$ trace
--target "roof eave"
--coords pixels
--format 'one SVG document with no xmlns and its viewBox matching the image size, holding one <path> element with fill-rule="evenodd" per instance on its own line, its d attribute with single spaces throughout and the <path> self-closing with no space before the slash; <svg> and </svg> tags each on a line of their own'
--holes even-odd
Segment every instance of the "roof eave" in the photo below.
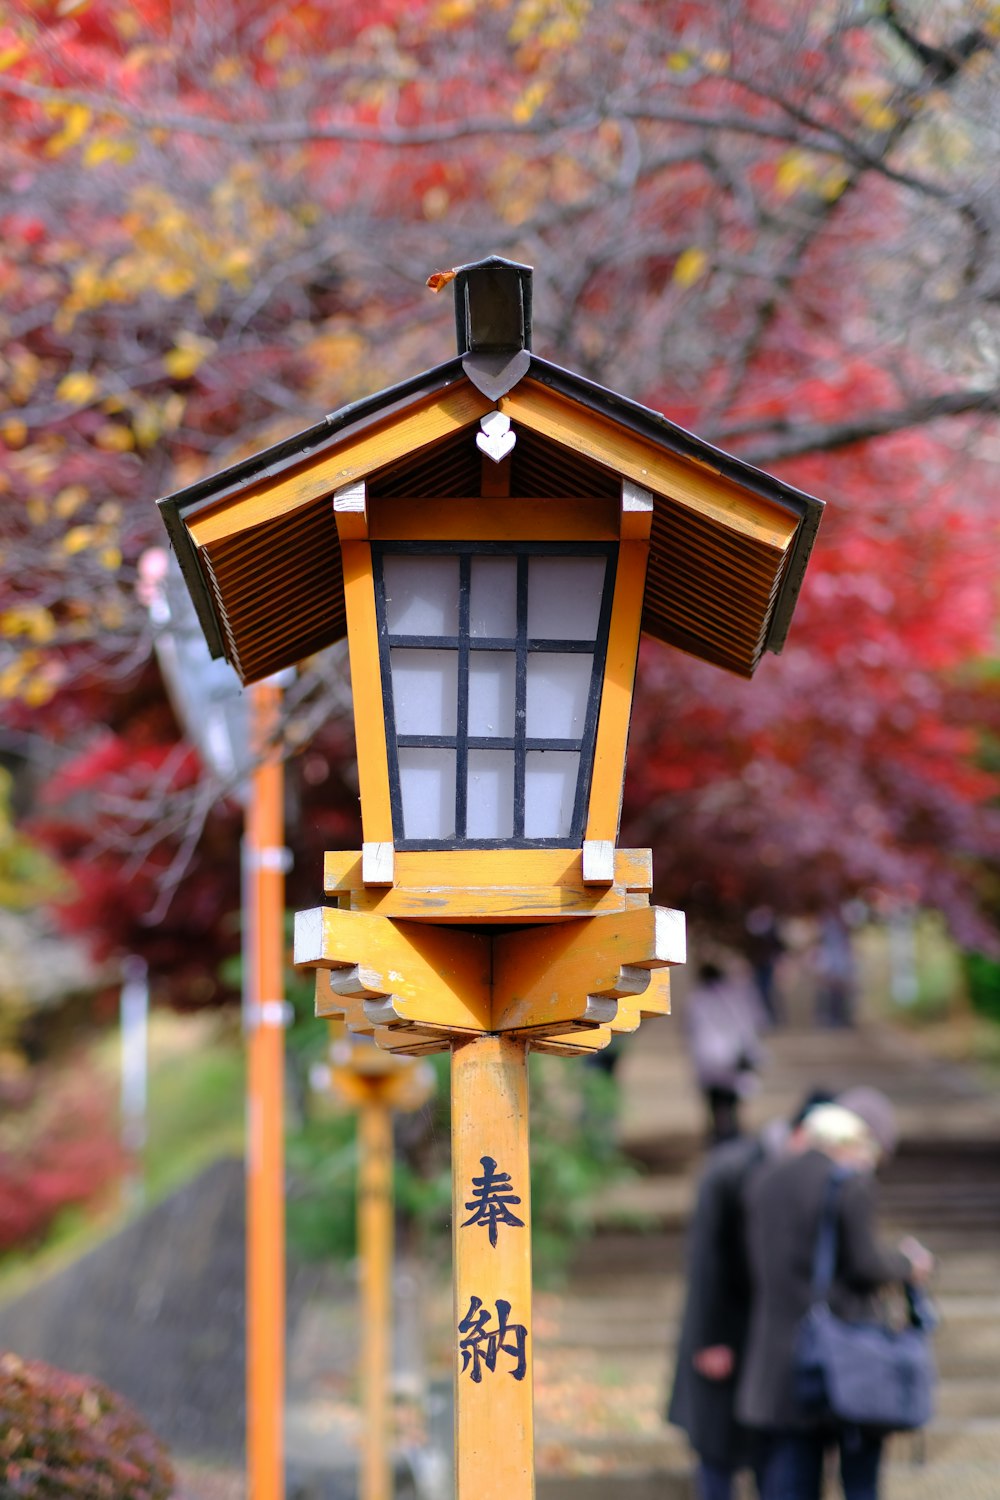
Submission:
<svg viewBox="0 0 1000 1500">
<path fill-rule="evenodd" d="M 800 523 L 794 538 L 762 650 L 778 654 L 785 644 L 793 613 L 826 502 L 783 481 L 730 454 L 676 424 L 661 413 L 532 354 L 530 375 L 554 390 L 627 427 L 640 436 L 663 443 L 678 455 L 709 466 L 723 476 L 799 517 Z"/>
<path fill-rule="evenodd" d="M 302 431 L 218 473 L 160 499 L 158 505 L 213 656 L 226 655 L 224 636 L 213 599 L 186 522 L 204 509 L 329 448 L 420 398 L 467 378 L 460 355 L 393 386 L 349 404 Z M 654 410 L 531 353 L 526 375 L 558 393 L 684 458 L 708 467 L 757 496 L 794 514 L 799 521 L 761 650 L 779 652 L 783 648 L 824 507 L 824 502 L 719 449 Z"/>
<path fill-rule="evenodd" d="M 461 358 L 456 356 L 446 362 L 330 413 L 313 425 L 214 474 L 156 500 L 213 658 L 226 655 L 224 639 L 213 598 L 205 580 L 186 521 L 219 501 L 300 463 L 305 456 L 317 453 L 390 414 L 393 408 L 465 378 Z"/>
</svg>

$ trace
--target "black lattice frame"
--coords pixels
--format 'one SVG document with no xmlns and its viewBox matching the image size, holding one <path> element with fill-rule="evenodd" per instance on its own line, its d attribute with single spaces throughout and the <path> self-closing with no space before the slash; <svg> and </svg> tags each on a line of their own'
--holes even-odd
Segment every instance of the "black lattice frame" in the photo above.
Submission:
<svg viewBox="0 0 1000 1500">
<path fill-rule="evenodd" d="M 394 840 L 396 847 L 405 850 L 575 847 L 582 843 L 590 790 L 597 725 L 609 633 L 618 549 L 615 543 L 496 543 L 448 541 L 376 543 L 372 548 Z M 527 638 L 528 558 L 540 555 L 575 557 L 603 556 L 607 561 L 596 640 L 592 641 Z M 459 635 L 436 636 L 389 634 L 382 561 L 386 555 L 456 555 L 459 559 Z M 407 735 L 396 737 L 389 652 L 394 648 L 454 650 L 458 655 L 458 710 L 455 735 Z M 579 739 L 527 738 L 525 709 L 528 655 L 538 651 L 594 655 L 583 733 Z M 456 819 L 454 836 L 444 839 L 408 839 L 404 837 L 398 749 L 412 747 L 456 750 Z M 527 752 L 547 750 L 579 753 L 580 759 L 570 832 L 565 837 L 525 838 L 525 768 Z M 469 749 L 514 751 L 514 829 L 512 838 L 465 838 Z M 468 733 L 469 654 L 478 650 L 515 652 L 515 732 L 513 737 L 470 737 Z M 517 558 L 517 637 L 511 638 L 469 637 L 471 560 L 474 556 L 500 556 Z"/>
</svg>

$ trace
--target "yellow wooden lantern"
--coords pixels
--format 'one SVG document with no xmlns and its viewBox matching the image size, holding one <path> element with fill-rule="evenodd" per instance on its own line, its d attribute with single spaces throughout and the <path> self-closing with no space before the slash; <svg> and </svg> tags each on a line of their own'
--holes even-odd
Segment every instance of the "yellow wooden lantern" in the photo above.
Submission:
<svg viewBox="0 0 1000 1500">
<path fill-rule="evenodd" d="M 210 645 L 251 682 L 348 635 L 364 838 L 361 852 L 327 854 L 324 887 L 334 904 L 299 917 L 297 956 L 321 967 L 319 1009 L 399 1050 L 432 1051 L 456 1032 L 526 1031 L 551 1050 L 589 1049 L 667 1005 L 665 979 L 648 975 L 684 956 L 680 917 L 649 909 L 650 853 L 616 848 L 636 658 L 641 631 L 741 675 L 751 676 L 763 651 L 782 647 L 822 504 L 707 445 L 659 416 L 531 353 L 531 269 L 495 258 L 460 270 L 454 279 L 459 355 L 423 375 L 347 408 L 288 441 L 160 503 Z M 592 972 L 593 985 L 569 998 L 526 1001 L 522 969 L 540 963 Z M 535 937 L 489 931 L 615 915 L 620 923 Z M 479 930 L 444 940 L 437 923 Z M 600 956 L 579 956 L 599 932 Z"/>
<path fill-rule="evenodd" d="M 159 503 L 209 643 L 250 683 L 348 637 L 363 823 L 363 849 L 326 855 L 325 905 L 297 916 L 296 962 L 317 971 L 317 1010 L 396 1053 L 451 1050 L 454 1203 L 458 1500 L 530 1500 L 533 1490 L 526 1051 L 585 1053 L 669 1008 L 668 967 L 684 960 L 683 915 L 651 906 L 650 851 L 616 848 L 637 651 L 642 633 L 748 678 L 765 650 L 781 650 L 818 522 L 822 503 L 721 452 L 650 411 L 531 353 L 531 269 L 495 258 L 460 269 L 454 278 L 459 354 L 438 367 L 334 414 L 293 438 Z"/>
</svg>

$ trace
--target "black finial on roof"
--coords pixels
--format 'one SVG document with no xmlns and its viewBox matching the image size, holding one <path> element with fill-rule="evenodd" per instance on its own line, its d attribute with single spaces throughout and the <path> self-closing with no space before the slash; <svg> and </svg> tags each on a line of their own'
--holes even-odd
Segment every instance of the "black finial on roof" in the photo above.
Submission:
<svg viewBox="0 0 1000 1500">
<path fill-rule="evenodd" d="M 503 355 L 531 349 L 532 267 L 494 256 L 457 269 L 454 283 L 458 354 Z"/>
</svg>

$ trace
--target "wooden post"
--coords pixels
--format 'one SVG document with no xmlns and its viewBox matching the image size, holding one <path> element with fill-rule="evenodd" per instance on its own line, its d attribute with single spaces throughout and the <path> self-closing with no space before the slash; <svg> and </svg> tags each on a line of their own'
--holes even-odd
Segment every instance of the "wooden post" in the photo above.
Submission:
<svg viewBox="0 0 1000 1500">
<path fill-rule="evenodd" d="M 523 1039 L 490 1034 L 452 1044 L 452 1170 L 456 1362 L 456 1500 L 534 1500 L 531 1296 L 531 1274 L 527 1046 Z"/>
<path fill-rule="evenodd" d="M 249 981 L 247 1015 L 247 1244 L 246 1334 L 247 1354 L 247 1484 L 249 1500 L 284 1500 L 285 1250 L 283 1103 L 284 1037 L 284 870 L 283 767 L 273 746 L 280 710 L 280 690 L 272 680 L 251 688 L 252 733 L 257 763 L 252 775 L 247 819 L 246 858 Z"/>
<path fill-rule="evenodd" d="M 361 1366 L 364 1427 L 360 1500 L 390 1500 L 392 1484 L 388 1386 L 390 1366 L 391 1272 L 393 1230 L 392 1203 L 393 1147 L 392 1112 L 378 1083 L 369 1093 L 359 1112 L 359 1159 L 358 1246 L 362 1280 L 361 1311 Z"/>
</svg>

